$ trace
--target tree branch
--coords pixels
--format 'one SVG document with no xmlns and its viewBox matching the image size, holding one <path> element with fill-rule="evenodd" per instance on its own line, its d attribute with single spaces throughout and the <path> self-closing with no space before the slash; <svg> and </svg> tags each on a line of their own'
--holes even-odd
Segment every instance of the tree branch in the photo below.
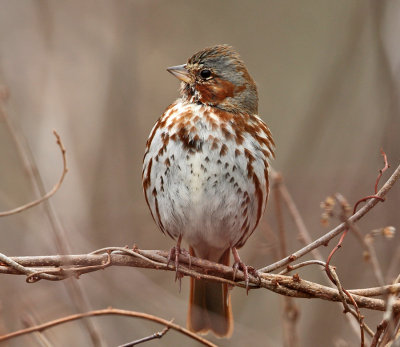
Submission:
<svg viewBox="0 0 400 347">
<path fill-rule="evenodd" d="M 50 199 L 42 198 L 46 196 L 46 190 L 31 149 L 26 138 L 18 125 L 18 122 L 13 121 L 9 116 L 5 109 L 5 102 L 9 95 L 8 89 L 4 86 L 0 86 L 0 119 L 4 120 L 6 127 L 14 142 L 19 157 L 24 166 L 32 185 L 37 201 L 42 201 L 44 216 L 49 222 L 49 232 L 53 235 L 58 254 L 65 254 L 70 253 L 70 249 L 63 224 L 61 222 L 57 216 L 55 209 Z M 71 300 L 77 312 L 86 312 L 91 310 L 90 304 L 88 300 L 87 294 L 77 281 L 69 281 L 63 283 Z M 82 326 L 88 332 L 94 347 L 100 347 L 104 346 L 100 331 L 90 319 L 84 319 Z M 66 151 L 60 141 L 59 145 L 63 155 L 63 162 L 64 166 L 63 175 L 67 173 L 66 155 Z M 62 181 L 59 181 L 60 188 Z"/>
<path fill-rule="evenodd" d="M 66 158 L 66 151 L 61 141 L 59 134 L 53 129 L 53 134 L 55 135 L 58 145 L 61 151 L 63 162 L 63 170 L 60 178 L 58 182 L 54 185 L 52 189 L 43 196 L 42 197 L 31 202 L 13 209 L 6 211 L 0 212 L 0 217 L 8 216 L 22 212 L 32 207 L 36 206 L 40 204 L 54 195 L 58 191 L 62 184 L 64 180 L 66 173 L 68 172 Z M 1 107 L 0 110 L 1 113 Z"/>
<path fill-rule="evenodd" d="M 41 279 L 52 280 L 61 280 L 71 277 L 78 277 L 84 274 L 114 266 L 121 266 L 145 268 L 160 270 L 175 271 L 175 267 L 167 264 L 168 252 L 159 250 L 143 250 L 118 247 L 109 247 L 89 254 L 17 257 L 9 257 L 1 255 L 0 273 L 9 274 L 26 275 L 29 283 L 35 282 Z M 311 299 L 316 298 L 329 301 L 342 301 L 339 290 L 302 279 L 297 275 L 289 276 L 261 273 L 259 279 L 249 275 L 250 289 L 263 288 L 285 296 Z M 180 265 L 179 270 L 182 274 L 196 278 L 201 278 L 224 283 L 239 287 L 245 288 L 243 273 L 239 270 L 236 276 L 237 281 L 233 281 L 233 268 L 228 266 L 190 256 L 190 260 L 186 255 L 179 255 L 179 261 Z M 397 294 L 400 290 L 399 284 L 377 288 L 372 288 L 349 290 L 358 306 L 372 310 L 385 311 L 385 300 L 370 297 L 390 292 Z M 400 299 L 393 304 L 393 312 L 400 312 Z M 352 306 L 353 302 L 347 297 L 346 302 Z M 92 254 L 102 252 L 104 254 Z"/>
<path fill-rule="evenodd" d="M 327 245 L 329 241 L 338 235 L 347 228 L 347 223 L 354 223 L 358 221 L 374 207 L 389 191 L 400 177 L 400 164 L 376 195 L 378 197 L 371 199 L 359 210 L 349 218 L 347 222 L 342 223 L 327 233 L 323 236 L 297 251 L 286 257 L 272 264 L 258 270 L 261 272 L 267 273 L 280 268 L 292 262 L 308 253 L 317 248 L 323 245 Z"/>
<path fill-rule="evenodd" d="M 160 339 L 169 331 L 170 327 L 166 326 L 162 331 L 158 332 L 146 337 L 130 342 L 119 346 L 120 347 L 131 347 L 139 344 L 142 343 L 150 341 L 154 339 Z"/>
<path fill-rule="evenodd" d="M 108 315 L 116 315 L 134 317 L 152 321 L 163 325 L 179 332 L 207 346 L 216 347 L 216 345 L 184 328 L 169 321 L 156 316 L 140 312 L 130 311 L 112 308 L 106 308 L 108 309 L 95 310 L 83 313 L 75 314 L 41 324 L 30 327 L 0 336 L 0 341 L 4 341 L 22 335 L 44 330 L 64 323 L 88 317 Z"/>
</svg>

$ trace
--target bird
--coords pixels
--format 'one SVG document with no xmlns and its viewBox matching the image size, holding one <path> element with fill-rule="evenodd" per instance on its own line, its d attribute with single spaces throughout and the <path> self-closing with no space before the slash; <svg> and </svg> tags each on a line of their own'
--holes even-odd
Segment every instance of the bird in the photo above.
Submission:
<svg viewBox="0 0 400 347">
<path fill-rule="evenodd" d="M 274 157 L 275 144 L 268 127 L 258 115 L 258 94 L 256 85 L 240 56 L 233 47 L 223 44 L 202 49 L 190 57 L 185 64 L 170 67 L 166 70 L 180 80 L 180 97 L 167 108 L 151 130 L 146 146 L 143 162 L 142 181 L 145 198 L 154 220 L 161 231 L 177 241 L 171 252 L 177 270 L 179 254 L 185 251 L 181 246 L 182 240 L 189 245 L 189 255 L 223 264 L 229 266 L 231 250 L 234 261 L 234 270 L 241 269 L 245 274 L 247 287 L 249 268 L 240 259 L 238 249 L 243 246 L 258 224 L 265 210 L 269 191 L 269 176 L 270 162 Z M 191 331 L 204 334 L 211 331 L 218 337 L 230 337 L 233 331 L 233 318 L 229 292 L 227 284 L 190 277 L 190 294 L 187 326 Z"/>
</svg>

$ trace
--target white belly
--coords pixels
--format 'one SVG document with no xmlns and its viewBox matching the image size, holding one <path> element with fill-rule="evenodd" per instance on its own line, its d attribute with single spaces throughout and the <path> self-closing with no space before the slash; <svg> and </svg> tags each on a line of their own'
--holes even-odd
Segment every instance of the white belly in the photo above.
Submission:
<svg viewBox="0 0 400 347">
<path fill-rule="evenodd" d="M 244 242 L 254 229 L 260 216 L 260 203 L 264 211 L 267 195 L 267 185 L 265 173 L 268 166 L 259 146 L 250 135 L 246 135 L 242 144 L 238 145 L 233 137 L 226 137 L 220 128 L 214 126 L 202 117 L 194 117 L 202 114 L 205 107 L 194 105 L 189 105 L 192 115 L 191 120 L 198 131 L 184 133 L 187 137 L 171 136 L 179 133 L 179 125 L 169 128 L 169 141 L 166 141 L 165 128 L 172 122 L 179 124 L 171 115 L 163 127 L 155 128 L 152 140 L 144 161 L 144 180 L 148 177 L 151 183 L 145 193 L 154 218 L 162 230 L 174 237 L 181 235 L 186 242 L 195 249 L 197 255 L 204 258 L 215 260 L 228 248 Z M 249 158 L 245 156 L 246 149 L 255 154 L 255 160 L 250 160 L 251 168 L 249 175 Z M 226 129 L 234 133 L 231 125 L 227 124 Z M 192 126 L 189 120 L 188 129 Z M 163 116 L 168 116 L 168 110 Z"/>
</svg>

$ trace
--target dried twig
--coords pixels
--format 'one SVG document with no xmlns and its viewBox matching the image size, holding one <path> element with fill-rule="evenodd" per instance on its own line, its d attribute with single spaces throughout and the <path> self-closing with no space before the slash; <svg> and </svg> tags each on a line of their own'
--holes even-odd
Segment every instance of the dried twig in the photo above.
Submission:
<svg viewBox="0 0 400 347">
<path fill-rule="evenodd" d="M 279 275 L 283 275 L 288 273 L 299 268 L 311 265 L 319 265 L 323 267 L 325 267 L 326 263 L 322 261 L 318 260 L 309 260 L 307 261 L 306 261 L 292 265 L 288 265 L 285 269 L 280 272 Z"/>
<path fill-rule="evenodd" d="M 358 306 L 349 292 L 342 287 L 334 269 L 330 266 L 330 262 L 333 256 L 342 245 L 343 241 L 349 230 L 351 230 L 353 223 L 347 215 L 348 203 L 338 194 L 337 197 L 342 206 L 345 228 L 336 246 L 332 250 L 329 255 L 326 262 L 325 269 L 326 273 L 331 281 L 337 286 L 343 300 L 343 304 L 345 309 L 345 313 L 349 312 L 356 317 L 360 324 L 361 340 L 361 347 L 364 347 L 364 326 L 365 328 L 364 318 L 361 314 Z M 357 201 L 358 202 L 354 205 L 353 216 L 355 215 L 359 204 L 372 199 L 380 201 L 384 201 L 384 198 L 378 194 L 377 189 L 380 179 L 382 176 L 383 172 L 387 170 L 389 166 L 387 160 L 386 154 L 381 149 L 381 152 L 384 158 L 384 168 L 380 170 L 374 187 L 375 191 L 375 195 L 368 196 Z M 344 298 L 344 294 L 353 302 L 354 310 L 349 308 Z M 365 330 L 372 336 L 374 335 L 369 328 Z M 382 280 L 383 283 L 383 276 L 381 276 Z"/>
<path fill-rule="evenodd" d="M 203 345 L 215 347 L 216 345 L 184 328 L 165 319 L 152 315 L 140 312 L 130 311 L 112 308 L 106 308 L 108 309 L 95 310 L 83 313 L 74 314 L 38 325 L 23 329 L 7 334 L 0 336 L 0 341 L 5 341 L 18 336 L 31 333 L 37 331 L 41 331 L 68 322 L 88 317 L 108 315 L 115 315 L 133 317 L 139 318 L 152 321 L 161 324 L 187 336 L 203 344 Z"/>
<path fill-rule="evenodd" d="M 284 266 L 285 266 L 315 249 L 323 245 L 325 245 L 332 239 L 341 233 L 346 229 L 346 223 L 342 223 L 327 233 L 323 236 L 312 242 L 306 246 L 279 261 L 258 270 L 259 272 L 263 272 L 265 273 L 273 271 Z M 349 219 L 349 223 L 354 223 L 358 221 L 374 207 L 381 200 L 377 198 L 374 198 L 369 201 L 360 209 L 353 215 Z M 396 182 L 400 177 L 400 164 L 395 170 L 391 176 L 386 182 L 376 195 L 380 198 L 383 198 L 390 190 Z"/>
<path fill-rule="evenodd" d="M 137 345 L 141 343 L 147 342 L 152 340 L 155 339 L 160 339 L 169 331 L 170 327 L 168 326 L 166 326 L 162 331 L 158 332 L 146 337 L 130 342 L 119 346 L 120 347 L 129 347 Z"/>
<path fill-rule="evenodd" d="M 357 304 L 352 294 L 343 288 L 336 273 L 335 269 L 331 266 L 329 266 L 329 270 L 330 278 L 332 277 L 332 282 L 337 286 L 341 300 L 343 304 L 344 309 L 344 313 L 350 312 L 354 317 L 358 320 L 360 328 L 361 343 L 361 347 L 365 346 L 364 329 L 372 338 L 373 332 L 364 322 L 364 317 L 361 313 Z M 353 304 L 354 309 L 348 305 L 349 301 Z"/>
<path fill-rule="evenodd" d="M 383 174 L 390 166 L 388 163 L 387 155 L 386 154 L 381 147 L 381 155 L 383 156 L 384 162 L 384 167 L 380 170 L 377 178 L 376 181 L 374 188 L 375 194 L 377 194 L 378 190 L 378 185 Z"/>
<path fill-rule="evenodd" d="M 53 134 L 55 135 L 57 142 L 62 154 L 63 162 L 63 170 L 61 176 L 59 180 L 53 187 L 50 191 L 40 198 L 33 201 L 24 205 L 18 207 L 7 211 L 0 212 L 0 217 L 8 216 L 19 213 L 40 204 L 54 195 L 58 191 L 62 184 L 64 180 L 66 173 L 68 172 L 66 160 L 66 151 L 61 141 L 59 134 L 53 129 Z"/>
<path fill-rule="evenodd" d="M 386 278 L 387 282 L 389 282 L 399 275 L 400 261 L 400 243 L 393 254 L 393 256 L 391 262 L 389 266 L 386 274 Z"/>
<path fill-rule="evenodd" d="M 298 209 L 293 199 L 279 173 L 272 171 L 272 178 L 275 180 L 280 178 L 280 182 L 276 189 L 278 189 L 280 193 L 281 197 L 283 201 L 287 207 L 290 214 L 297 228 L 299 235 L 300 241 L 305 245 L 309 245 L 312 241 L 310 234 Z M 325 259 L 322 256 L 322 255 L 318 249 L 312 249 L 311 252 L 315 259 L 322 261 Z"/>
<path fill-rule="evenodd" d="M 382 272 L 380 264 L 376 253 L 375 248 L 373 245 L 373 236 L 369 233 L 363 236 L 357 225 L 349 225 L 353 235 L 355 236 L 364 250 L 364 259 L 371 264 L 377 283 L 381 286 L 385 285 L 385 283 Z"/>
<path fill-rule="evenodd" d="M 44 334 L 44 333 L 40 331 L 36 331 L 33 335 L 34 336 L 37 343 L 39 345 L 43 347 L 54 347 L 54 346 Z M 36 319 L 35 318 L 32 314 L 24 313 L 22 317 L 21 318 L 22 322 L 25 327 L 30 327 L 36 325 L 37 325 Z"/>
<path fill-rule="evenodd" d="M 297 228 L 299 234 L 299 238 L 302 243 L 306 246 L 312 242 L 311 236 L 297 207 L 294 201 L 285 185 L 283 180 L 280 179 L 280 184 L 276 187 L 279 189 L 282 199 L 285 203 L 292 218 Z M 287 268 L 279 274 L 283 274 L 289 272 L 295 268 L 299 268 L 305 266 L 318 263 L 324 266 L 326 264 L 322 255 L 318 248 L 311 250 L 311 253 L 316 260 L 314 263 L 314 261 L 304 262 L 292 267 L 291 265 L 287 265 Z M 348 320 L 350 325 L 355 333 L 358 334 L 359 330 L 358 326 L 350 316 L 346 315 L 346 319 Z M 275 179 L 280 177 L 280 174 L 272 170 L 272 177 Z M 337 287 L 330 282 L 329 282 L 332 287 Z"/>
<path fill-rule="evenodd" d="M 387 299 L 387 307 L 382 320 L 378 326 L 372 342 L 370 347 L 374 347 L 378 345 L 387 346 L 388 344 L 396 339 L 396 336 L 400 335 L 400 312 L 393 312 L 393 305 L 399 297 L 399 293 L 389 295 Z M 400 284 L 400 273 L 394 282 L 394 284 Z"/>
<path fill-rule="evenodd" d="M 378 326 L 376 332 L 373 337 L 370 347 L 376 347 L 378 344 L 380 338 L 384 330 L 387 328 L 388 322 L 387 320 L 383 320 Z"/>
<path fill-rule="evenodd" d="M 384 168 L 380 170 L 374 186 L 375 195 L 368 196 L 358 200 L 354 206 L 352 216 L 355 216 L 357 209 L 358 205 L 363 202 L 373 199 L 372 201 L 384 201 L 384 198 L 377 192 L 377 188 L 380 180 L 382 176 L 383 172 L 387 170 L 389 166 L 387 161 L 387 157 L 381 148 L 381 153 L 384 158 Z M 349 218 L 344 222 L 345 226 L 343 233 L 340 238 L 338 243 L 332 250 L 327 259 L 327 264 L 325 268 L 329 278 L 333 281 L 329 271 L 329 265 L 331 260 L 333 256 L 336 252 L 341 246 L 345 237 L 350 229 L 350 227 L 355 222 Z M 381 190 L 382 191 L 383 187 Z"/>
<path fill-rule="evenodd" d="M 289 347 L 293 347 L 298 346 L 297 322 L 299 315 L 299 310 L 297 306 L 294 302 L 292 297 L 287 296 L 283 296 L 283 310 L 282 314 L 283 326 L 283 338 L 284 346 Z M 281 194 L 280 187 L 282 182 L 282 178 L 278 173 L 274 180 L 274 184 L 273 189 L 275 200 L 275 213 L 279 231 L 278 236 L 279 234 L 280 256 L 281 258 L 287 256 L 287 249 L 285 232 L 284 221 L 282 210 Z"/>
<path fill-rule="evenodd" d="M 46 190 L 35 161 L 33 154 L 25 137 L 18 125 L 12 122 L 4 108 L 4 101 L 9 97 L 9 90 L 4 87 L 0 89 L 0 116 L 4 121 L 9 133 L 14 141 L 18 154 L 27 172 L 33 188 L 37 200 L 46 195 Z M 48 219 L 51 231 L 55 239 L 58 254 L 65 254 L 70 253 L 68 245 L 68 240 L 65 236 L 65 231 L 62 224 L 58 218 L 54 208 L 50 199 L 44 199 L 42 204 L 45 215 Z M 90 304 L 84 289 L 79 284 L 77 281 L 65 281 L 64 285 L 71 300 L 75 308 L 79 312 L 85 312 L 90 310 Z M 99 347 L 103 346 L 100 331 L 90 319 L 84 319 L 82 325 L 88 332 L 92 341 L 94 346 Z M 65 150 L 64 153 L 64 169 L 66 168 L 65 157 Z"/>
</svg>

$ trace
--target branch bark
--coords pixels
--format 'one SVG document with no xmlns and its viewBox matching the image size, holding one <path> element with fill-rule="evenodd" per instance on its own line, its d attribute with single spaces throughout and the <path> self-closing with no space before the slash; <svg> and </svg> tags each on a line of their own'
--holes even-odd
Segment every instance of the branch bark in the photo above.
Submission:
<svg viewBox="0 0 400 347">
<path fill-rule="evenodd" d="M 175 271 L 175 267 L 167 264 L 168 252 L 159 250 L 144 250 L 115 247 L 110 247 L 96 251 L 91 254 L 15 257 L 10 258 L 10 264 L 18 263 L 19 267 L 15 268 L 11 265 L 6 265 L 3 260 L 0 266 L 0 273 L 7 274 L 25 274 L 29 283 L 42 279 L 53 280 L 61 280 L 71 277 L 78 277 L 84 274 L 114 266 L 123 266 L 154 269 L 159 270 Z M 314 299 L 316 298 L 329 301 L 343 301 L 337 289 L 329 287 L 303 279 L 297 275 L 289 276 L 261 273 L 259 278 L 249 275 L 250 289 L 263 288 L 285 296 Z M 182 274 L 196 278 L 202 278 L 229 284 L 238 287 L 245 288 L 243 273 L 239 271 L 236 275 L 237 281 L 233 281 L 233 271 L 232 267 L 197 258 L 180 255 L 179 259 L 180 265 L 179 270 Z M 384 294 L 388 292 L 395 293 L 400 293 L 400 285 L 393 285 L 384 287 L 349 290 L 358 306 L 362 308 L 381 311 L 385 311 L 385 300 L 370 297 Z M 400 312 L 400 299 L 393 304 L 393 312 Z M 21 271 L 21 266 L 28 271 Z M 351 301 L 347 299 L 348 304 L 352 305 Z"/>
</svg>

